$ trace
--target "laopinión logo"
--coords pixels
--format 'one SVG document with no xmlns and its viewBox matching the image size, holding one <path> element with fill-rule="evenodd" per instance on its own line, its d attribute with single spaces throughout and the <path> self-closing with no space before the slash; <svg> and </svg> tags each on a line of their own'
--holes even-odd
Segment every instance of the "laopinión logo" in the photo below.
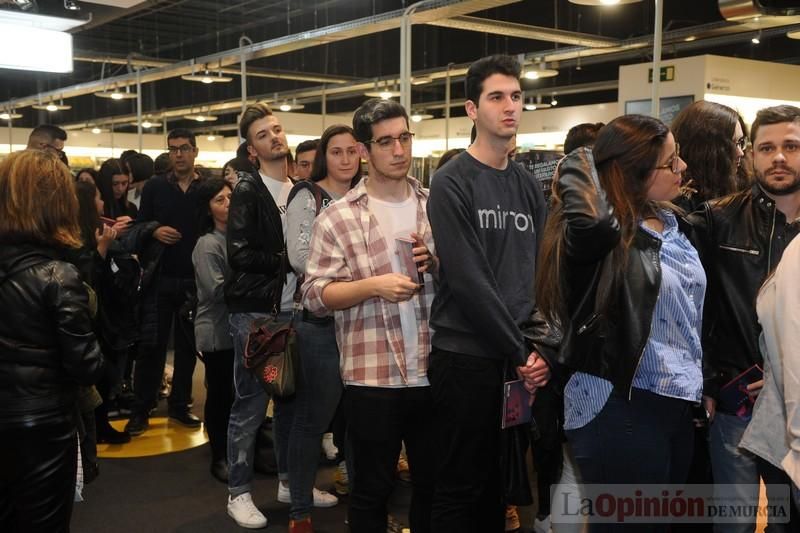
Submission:
<svg viewBox="0 0 800 533">
<path fill-rule="evenodd" d="M 765 518 L 771 523 L 785 523 L 789 522 L 790 494 L 789 485 L 769 485 L 770 501 L 759 500 L 759 485 L 646 485 L 624 484 L 616 485 L 562 484 L 551 487 L 551 522 L 556 523 L 728 523 L 751 522 L 755 519 Z"/>
</svg>

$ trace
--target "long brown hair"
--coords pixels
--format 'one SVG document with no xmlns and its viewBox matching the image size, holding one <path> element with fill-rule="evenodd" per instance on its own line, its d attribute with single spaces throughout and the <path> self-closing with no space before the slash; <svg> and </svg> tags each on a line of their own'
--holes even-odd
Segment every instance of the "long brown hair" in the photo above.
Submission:
<svg viewBox="0 0 800 533">
<path fill-rule="evenodd" d="M 684 184 L 697 190 L 701 200 L 708 200 L 733 193 L 738 190 L 736 160 L 736 148 L 733 138 L 735 127 L 740 118 L 737 112 L 729 107 L 718 103 L 700 100 L 682 110 L 672 122 L 671 127 L 676 140 L 681 146 L 681 158 L 688 164 L 684 176 Z"/>
<path fill-rule="evenodd" d="M 40 150 L 27 150 L 10 154 L 0 164 L 0 242 L 30 242 L 55 246 L 78 248 L 82 245 L 80 229 L 78 223 L 78 207 L 73 178 L 69 170 L 56 155 Z"/>
<path fill-rule="evenodd" d="M 640 219 L 654 211 L 655 207 L 647 198 L 653 168 L 657 163 L 669 130 L 659 119 L 641 115 L 626 115 L 614 119 L 601 129 L 592 149 L 600 183 L 621 227 L 621 238 L 610 259 L 615 279 L 620 279 L 624 273 L 627 261 L 627 254 L 635 236 Z M 564 232 L 566 222 L 556 180 L 553 183 L 552 207 L 544 232 L 536 275 L 536 294 L 538 307 L 551 322 L 564 325 L 568 320 L 567 300 L 569 296 L 565 281 L 563 259 Z"/>
</svg>

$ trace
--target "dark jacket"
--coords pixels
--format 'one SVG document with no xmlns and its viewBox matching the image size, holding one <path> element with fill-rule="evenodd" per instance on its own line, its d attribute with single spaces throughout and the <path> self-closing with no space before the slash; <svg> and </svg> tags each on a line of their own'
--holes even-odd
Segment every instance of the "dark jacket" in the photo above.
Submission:
<svg viewBox="0 0 800 533">
<path fill-rule="evenodd" d="M 285 239 L 279 210 L 268 189 L 257 173 L 244 175 L 236 185 L 231 198 L 226 238 L 228 262 L 231 268 L 230 276 L 226 279 L 224 288 L 226 304 L 231 313 L 250 312 L 268 313 L 278 306 L 288 267 Z"/>
<path fill-rule="evenodd" d="M 611 382 L 618 393 L 629 396 L 631 385 L 650 333 L 652 319 L 661 283 L 660 247 L 662 242 L 638 227 L 628 254 L 624 277 L 615 281 L 611 257 L 621 238 L 621 229 L 598 179 L 591 150 L 581 148 L 567 155 L 558 166 L 557 189 L 562 200 L 565 219 L 562 264 L 569 320 L 564 327 L 564 336 L 558 360 L 571 371 L 580 371 L 601 377 Z M 691 225 L 678 215 L 679 228 L 685 233 L 690 233 Z"/>
<path fill-rule="evenodd" d="M 764 363 L 757 344 L 760 332 L 755 306 L 756 297 L 762 284 L 771 271 L 777 266 L 787 245 L 797 235 L 800 224 L 787 224 L 785 216 L 776 209 L 774 201 L 756 184 L 751 189 L 707 202 L 690 217 L 696 229 L 695 243 L 706 271 L 708 282 L 703 328 L 704 370 L 704 394 L 716 398 L 720 387 L 751 366 Z"/>
<path fill-rule="evenodd" d="M 49 248 L 31 245 L 3 244 L 0 248 L 0 306 L 4 311 L 0 326 L 0 428 L 41 425 L 60 422 L 71 417 L 76 405 L 78 385 L 92 385 L 100 375 L 103 359 L 93 332 L 88 305 L 88 296 L 77 269 L 72 265 L 61 260 L 58 252 Z"/>
</svg>

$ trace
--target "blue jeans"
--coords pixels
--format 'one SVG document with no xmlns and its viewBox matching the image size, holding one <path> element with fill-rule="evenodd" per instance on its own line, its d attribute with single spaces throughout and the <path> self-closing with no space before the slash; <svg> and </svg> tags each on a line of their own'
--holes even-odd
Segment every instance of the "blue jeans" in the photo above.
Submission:
<svg viewBox="0 0 800 533">
<path fill-rule="evenodd" d="M 649 391 L 633 388 L 631 401 L 613 391 L 600 413 L 583 427 L 565 431 L 583 483 L 590 484 L 681 484 L 687 481 L 692 457 L 694 433 L 691 402 L 658 395 Z M 668 524 L 649 525 L 645 524 L 589 523 L 589 532 L 633 531 L 638 533 L 669 531 Z"/>
<path fill-rule="evenodd" d="M 288 468 L 292 503 L 289 518 L 298 519 L 309 517 L 313 505 L 313 488 L 319 459 L 321 437 L 332 421 L 343 391 L 339 367 L 339 355 L 333 321 L 326 324 L 299 320 L 295 322 L 297 333 L 297 344 L 300 360 L 295 401 L 295 413 L 289 437 Z"/>
<path fill-rule="evenodd" d="M 244 367 L 244 351 L 251 322 L 255 319 L 267 316 L 259 313 L 233 313 L 229 316 L 235 354 L 233 367 L 234 373 L 235 397 L 231 410 L 228 429 L 229 494 L 234 498 L 251 490 L 255 442 L 257 432 L 265 417 L 269 398 L 264 390 L 251 371 Z M 288 480 L 287 456 L 289 435 L 293 414 L 294 401 L 274 398 L 273 426 L 276 458 L 278 463 L 279 479 Z M 288 320 L 290 313 L 280 313 L 279 320 Z"/>
<path fill-rule="evenodd" d="M 715 485 L 728 485 L 727 491 L 734 491 L 735 496 L 743 501 L 758 502 L 759 496 L 759 477 L 755 456 L 737 447 L 749 422 L 734 415 L 725 414 L 717 411 L 710 427 L 710 455 L 712 466 L 712 472 Z M 748 519 L 743 517 L 741 523 L 715 524 L 714 529 L 716 533 L 751 533 L 755 530 L 756 518 Z"/>
</svg>

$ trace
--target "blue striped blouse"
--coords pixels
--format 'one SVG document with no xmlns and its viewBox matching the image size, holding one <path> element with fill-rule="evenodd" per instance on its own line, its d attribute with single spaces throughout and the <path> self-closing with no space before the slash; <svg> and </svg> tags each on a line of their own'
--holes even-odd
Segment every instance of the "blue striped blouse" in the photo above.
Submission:
<svg viewBox="0 0 800 533">
<path fill-rule="evenodd" d="M 669 397 L 699 402 L 702 396 L 702 361 L 701 330 L 706 277 L 696 251 L 678 227 L 676 217 L 670 212 L 661 210 L 660 215 L 664 223 L 664 232 L 660 234 L 639 223 L 645 231 L 661 240 L 660 259 L 662 274 L 658 298 L 655 306 L 650 335 L 631 386 Z M 564 389 L 565 429 L 577 429 L 589 423 L 604 407 L 613 389 L 612 384 L 605 379 L 577 371 L 570 379 Z"/>
</svg>

